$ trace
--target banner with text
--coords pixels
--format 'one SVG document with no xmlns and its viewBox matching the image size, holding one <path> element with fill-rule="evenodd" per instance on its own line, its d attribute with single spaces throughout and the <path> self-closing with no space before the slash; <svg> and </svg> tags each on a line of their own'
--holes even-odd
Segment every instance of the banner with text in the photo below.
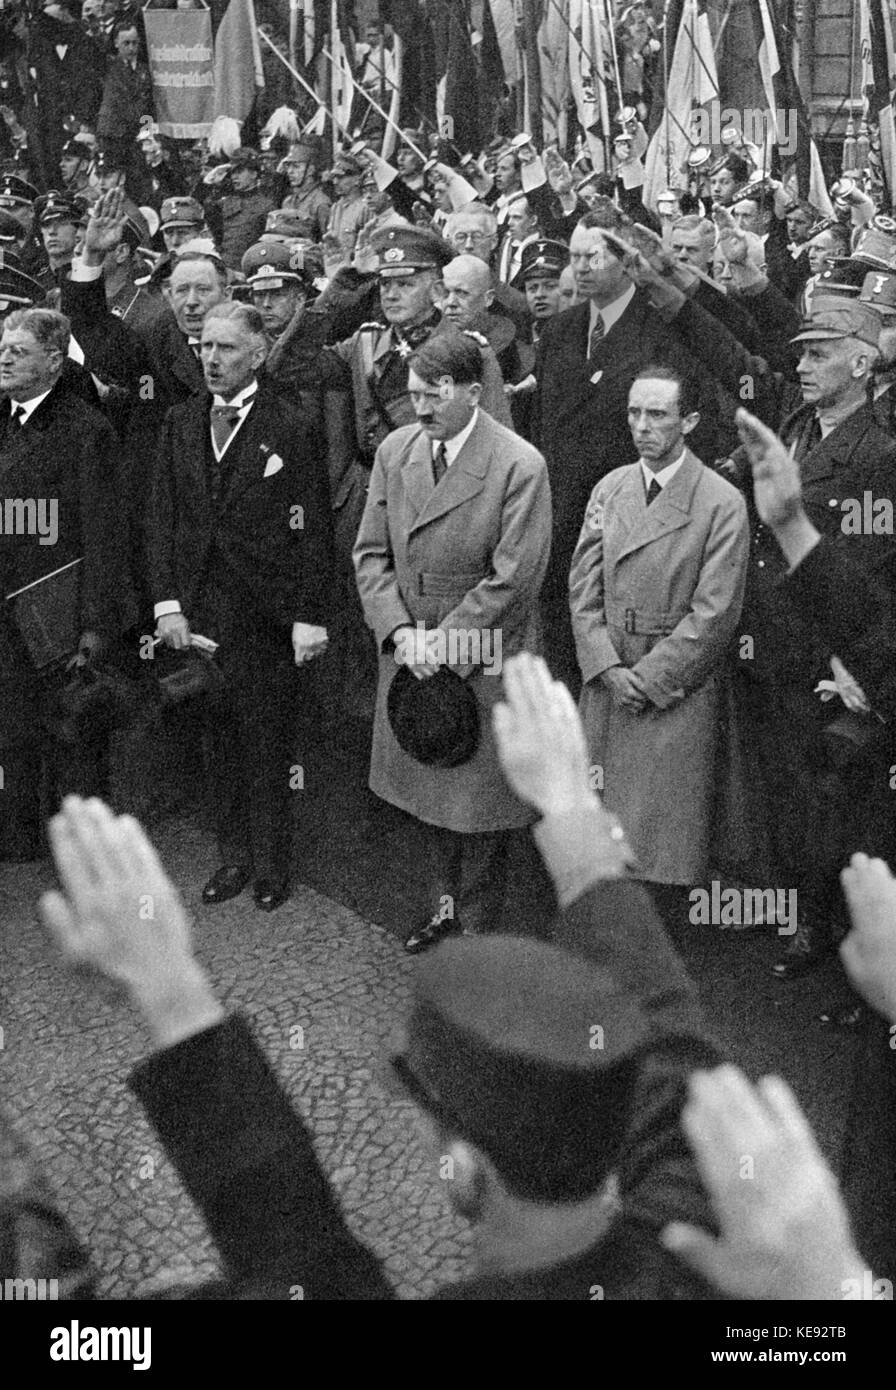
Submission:
<svg viewBox="0 0 896 1390">
<path fill-rule="evenodd" d="M 210 14 L 208 10 L 194 11 L 159 10 L 146 9 L 143 14 L 158 125 L 161 134 L 175 138 L 198 139 L 207 135 L 214 118 L 214 56 Z"/>
</svg>

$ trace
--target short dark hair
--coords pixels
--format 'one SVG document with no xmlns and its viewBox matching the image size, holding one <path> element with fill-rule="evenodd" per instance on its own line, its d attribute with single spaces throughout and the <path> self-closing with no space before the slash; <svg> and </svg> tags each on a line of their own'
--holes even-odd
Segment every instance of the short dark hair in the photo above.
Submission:
<svg viewBox="0 0 896 1390">
<path fill-rule="evenodd" d="M 634 381 L 645 379 L 654 379 L 674 381 L 678 384 L 678 402 L 680 415 L 683 417 L 698 411 L 700 406 L 700 384 L 695 374 L 666 364 L 648 364 L 637 371 Z"/>
<path fill-rule="evenodd" d="M 482 381 L 484 368 L 482 352 L 474 337 L 451 326 L 438 330 L 409 356 L 408 368 L 428 384 L 437 384 L 446 377 L 458 384 L 469 384 Z"/>
<path fill-rule="evenodd" d="M 114 43 L 122 32 L 133 30 L 137 33 L 138 41 L 140 32 L 138 19 L 132 16 L 126 16 L 119 19 L 114 23 L 112 31 L 112 39 Z"/>
</svg>

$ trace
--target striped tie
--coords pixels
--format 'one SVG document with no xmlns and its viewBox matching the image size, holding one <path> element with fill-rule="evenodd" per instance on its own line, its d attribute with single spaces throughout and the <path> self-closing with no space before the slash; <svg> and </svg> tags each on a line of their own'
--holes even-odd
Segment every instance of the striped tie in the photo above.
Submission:
<svg viewBox="0 0 896 1390">
<path fill-rule="evenodd" d="M 606 331 L 602 315 L 598 314 L 595 325 L 590 334 L 588 350 L 588 355 L 589 359 L 594 357 L 597 348 L 606 335 Z"/>
</svg>

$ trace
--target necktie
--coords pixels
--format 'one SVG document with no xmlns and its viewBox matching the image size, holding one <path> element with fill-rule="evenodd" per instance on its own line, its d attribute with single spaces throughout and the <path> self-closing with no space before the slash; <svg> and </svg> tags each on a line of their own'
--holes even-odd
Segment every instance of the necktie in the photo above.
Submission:
<svg viewBox="0 0 896 1390">
<path fill-rule="evenodd" d="M 20 405 L 13 405 L 10 416 L 10 427 L 14 430 L 18 431 L 22 428 L 24 421 L 24 408 Z"/>
<path fill-rule="evenodd" d="M 440 443 L 433 458 L 433 474 L 436 487 L 447 472 L 448 465 L 447 458 L 447 452 L 444 443 Z"/>
<path fill-rule="evenodd" d="M 235 424 L 239 417 L 241 408 L 234 405 L 214 405 L 211 410 L 211 428 L 214 441 L 219 453 L 223 450 L 233 431 Z"/>
<path fill-rule="evenodd" d="M 598 314 L 595 325 L 590 334 L 589 338 L 588 355 L 589 359 L 595 355 L 596 348 L 606 335 L 606 331 L 602 315 Z"/>
<path fill-rule="evenodd" d="M 201 361 L 200 340 L 193 338 L 188 338 L 188 346 L 198 361 Z"/>
<path fill-rule="evenodd" d="M 660 494 L 663 488 L 658 483 L 655 478 L 652 478 L 646 493 L 646 505 L 649 506 Z"/>
</svg>

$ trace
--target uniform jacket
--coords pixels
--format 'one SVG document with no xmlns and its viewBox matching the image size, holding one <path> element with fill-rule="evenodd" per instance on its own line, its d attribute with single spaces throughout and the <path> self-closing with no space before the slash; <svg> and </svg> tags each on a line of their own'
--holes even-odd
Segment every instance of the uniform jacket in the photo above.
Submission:
<svg viewBox="0 0 896 1390">
<path fill-rule="evenodd" d="M 221 256 L 229 269 L 240 270 L 242 257 L 248 248 L 257 242 L 263 234 L 268 213 L 276 206 L 270 197 L 260 189 L 257 188 L 244 194 L 233 193 L 225 196 L 220 202 L 221 218 Z"/>
<path fill-rule="evenodd" d="M 688 449 L 681 467 L 648 508 L 640 464 L 612 471 L 593 491 L 570 572 L 570 601 L 577 654 L 583 680 L 581 706 L 592 762 L 603 770 L 603 799 L 622 820 L 639 860 L 639 874 L 652 882 L 697 883 L 706 866 L 712 820 L 720 670 L 739 621 L 746 579 L 749 538 L 746 505 L 736 488 L 705 467 Z M 651 703 L 645 713 L 633 714 L 616 707 L 599 676 L 618 663 L 642 677 Z"/>
<path fill-rule="evenodd" d="M 151 491 L 147 529 L 148 562 L 153 603 L 177 598 L 189 620 L 194 612 L 212 559 L 232 607 L 256 613 L 261 621 L 283 627 L 297 621 L 326 624 L 331 580 L 331 541 L 329 500 L 322 462 L 307 423 L 296 411 L 262 386 L 252 409 L 223 457 L 222 466 L 225 482 L 217 507 L 211 499 L 208 472 L 211 394 L 185 402 L 170 411 L 161 436 Z"/>
<path fill-rule="evenodd" d="M 316 242 L 320 241 L 326 230 L 331 208 L 331 201 L 320 187 L 313 185 L 309 188 L 290 193 L 282 200 L 281 207 L 298 212 L 305 220 L 300 234 Z"/>
<path fill-rule="evenodd" d="M 243 1020 L 235 1016 L 151 1057 L 135 1069 L 129 1080 L 187 1189 L 205 1219 L 232 1285 L 262 1288 L 268 1298 L 290 1298 L 297 1284 L 309 1300 L 392 1299 L 396 1296 L 377 1258 L 352 1234 L 315 1153 L 311 1134 Z M 680 1219 L 711 1229 L 707 1200 L 679 1122 L 689 1071 L 719 1064 L 719 1054 L 705 1031 L 692 987 L 654 914 L 647 893 L 635 883 L 597 883 L 568 908 L 558 920 L 558 938 L 571 949 L 593 957 L 648 1009 L 656 1022 L 655 1041 L 638 1080 L 618 1178 L 623 1209 L 604 1240 L 573 1262 L 503 1278 L 475 1279 L 441 1290 L 436 1298 L 587 1300 L 598 1283 L 606 1300 L 713 1298 L 711 1291 L 659 1245 L 658 1234 L 667 1220 Z"/>
<path fill-rule="evenodd" d="M 587 359 L 590 307 L 587 301 L 561 313 L 546 324 L 538 343 L 535 372 L 537 384 L 531 419 L 532 440 L 547 458 L 554 508 L 554 532 L 550 567 L 544 597 L 548 651 L 560 672 L 574 665 L 567 596 L 569 568 L 591 490 L 607 473 L 637 458 L 627 420 L 628 392 L 638 369 L 651 362 L 692 368 L 693 362 L 675 334 L 650 306 L 646 295 L 636 290 L 634 298 L 599 346 L 593 362 Z M 701 404 L 701 423 L 691 437 L 697 456 L 714 458 L 717 407 L 714 385 L 708 382 Z"/>
<path fill-rule="evenodd" d="M 358 589 L 368 625 L 373 630 L 380 656 L 370 784 L 375 793 L 425 822 L 463 832 L 493 831 L 528 824 L 534 817 L 508 787 L 499 765 L 491 728 L 491 708 L 501 697 L 500 665 L 514 652 L 538 649 L 536 606 L 550 544 L 551 506 L 545 462 L 536 450 L 481 411 L 471 434 L 437 488 L 433 482 L 431 440 L 417 424 L 395 431 L 377 450 L 367 502 L 354 551 Z M 490 662 L 455 661 L 454 668 L 469 680 L 480 706 L 481 741 L 469 763 L 454 769 L 427 768 L 400 750 L 388 722 L 385 699 L 397 668 L 390 636 L 399 625 L 419 623 L 445 632 L 472 631 L 483 634 L 481 652 Z M 500 640 L 500 660 L 485 647 Z"/>
</svg>

